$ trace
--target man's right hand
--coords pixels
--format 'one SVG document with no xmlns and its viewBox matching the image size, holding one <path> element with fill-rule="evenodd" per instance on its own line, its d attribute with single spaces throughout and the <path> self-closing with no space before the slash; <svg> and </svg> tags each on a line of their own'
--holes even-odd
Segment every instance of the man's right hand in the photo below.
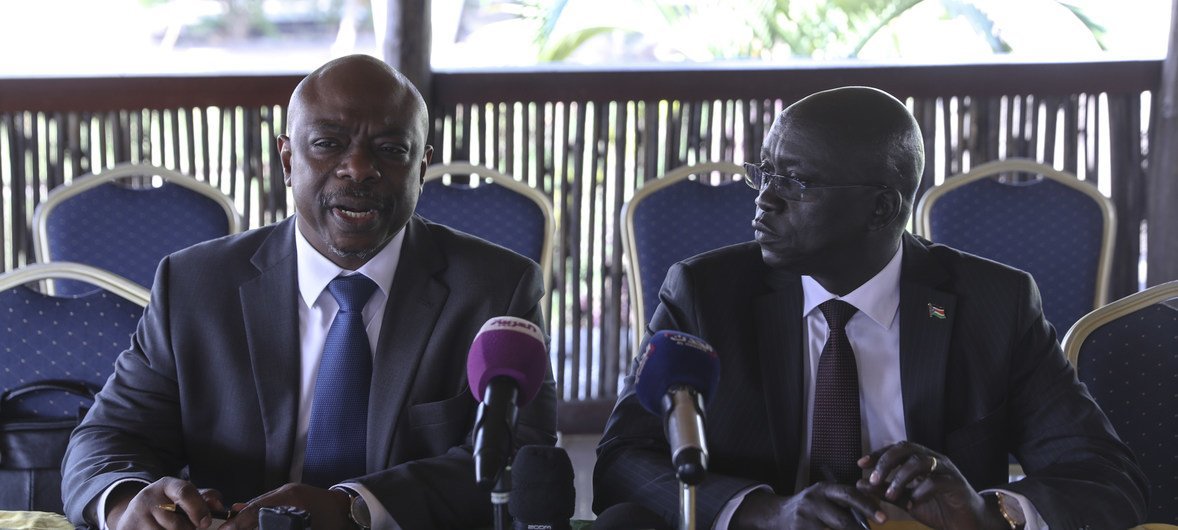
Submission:
<svg viewBox="0 0 1178 530">
<path fill-rule="evenodd" d="M 210 489 L 201 490 L 189 482 L 177 478 L 165 477 L 139 490 L 140 483 L 130 483 L 117 487 L 108 498 L 107 527 L 112 530 L 166 529 L 171 530 L 208 528 L 213 521 L 209 510 L 224 510 L 220 492 Z M 185 514 L 166 511 L 157 506 L 175 503 Z"/>
<path fill-rule="evenodd" d="M 866 520 L 873 519 L 879 523 L 886 522 L 886 517 L 879 509 L 879 501 L 859 491 L 855 487 L 829 483 L 817 483 L 791 497 L 785 498 L 766 491 L 753 491 L 746 496 L 734 514 L 730 528 L 741 529 L 776 529 L 785 528 L 801 530 L 820 530 L 828 528 L 838 530 L 864 530 L 864 526 L 857 521 L 853 512 L 857 512 Z"/>
</svg>

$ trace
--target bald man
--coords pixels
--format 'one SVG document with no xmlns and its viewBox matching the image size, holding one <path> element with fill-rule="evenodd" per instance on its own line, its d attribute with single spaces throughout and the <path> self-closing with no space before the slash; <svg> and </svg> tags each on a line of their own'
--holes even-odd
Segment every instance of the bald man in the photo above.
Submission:
<svg viewBox="0 0 1178 530">
<path fill-rule="evenodd" d="M 476 486 L 469 436 L 478 406 L 465 380 L 466 354 L 479 328 L 489 318 L 506 315 L 528 319 L 545 330 L 541 311 L 542 275 L 534 261 L 412 215 L 433 150 L 426 144 L 428 117 L 422 96 L 402 75 L 373 57 L 351 56 L 329 62 L 305 78 L 291 95 L 287 134 L 277 137 L 286 183 L 293 193 L 298 214 L 277 224 L 194 246 L 163 259 L 158 269 L 150 301 L 129 349 L 118 358 L 114 374 L 71 439 L 64 465 L 63 493 L 68 517 L 76 523 L 115 529 L 206 528 L 212 524 L 211 511 L 230 508 L 241 512 L 221 528 L 255 529 L 259 507 L 288 505 L 309 511 L 316 528 L 470 528 L 491 523 L 490 497 Z M 370 360 L 356 385 L 334 386 L 336 347 L 326 345 L 346 301 L 337 301 L 336 284 L 365 285 L 356 326 L 369 340 L 353 341 Z M 555 392 L 550 375 L 537 398 L 519 413 L 518 444 L 554 444 Z M 184 514 L 158 509 L 164 503 L 178 504 Z"/>
<path fill-rule="evenodd" d="M 647 333 L 671 328 L 700 336 L 715 347 L 721 362 L 721 381 L 706 414 L 711 473 L 699 488 L 699 528 L 863 529 L 862 521 L 911 518 L 935 529 L 1098 529 L 1131 527 L 1144 519 L 1146 483 L 1141 472 L 1063 356 L 1053 327 L 1045 320 L 1035 282 L 1026 273 L 914 237 L 905 231 L 924 163 L 921 130 L 904 105 L 886 93 L 866 87 L 850 87 L 813 94 L 782 111 L 764 140 L 760 160 L 745 167 L 757 193 L 752 242 L 716 250 L 678 263 L 669 270 Z M 603 437 L 595 472 L 595 507 L 599 511 L 619 502 L 640 502 L 672 522 L 676 517 L 678 489 L 660 419 L 642 410 L 630 375 Z M 1017 456 L 1029 477 L 1007 484 L 1007 454 Z"/>
</svg>

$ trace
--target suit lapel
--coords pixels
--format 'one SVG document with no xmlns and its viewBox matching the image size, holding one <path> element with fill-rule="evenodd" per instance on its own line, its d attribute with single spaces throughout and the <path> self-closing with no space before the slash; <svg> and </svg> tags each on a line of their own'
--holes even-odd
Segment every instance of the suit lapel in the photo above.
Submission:
<svg viewBox="0 0 1178 530">
<path fill-rule="evenodd" d="M 293 217 L 278 226 L 258 249 L 251 261 L 261 274 L 239 287 L 247 341 L 252 362 L 254 379 L 258 390 L 261 418 L 266 440 L 265 489 L 269 490 L 287 482 L 292 457 L 298 409 L 300 358 L 297 289 L 297 262 L 294 247 L 294 233 L 295 221 Z"/>
<path fill-rule="evenodd" d="M 778 483 L 773 485 L 777 492 L 792 491 L 796 481 L 801 438 L 798 434 L 805 432 L 803 423 L 804 393 L 801 330 L 801 286 L 796 276 L 792 276 L 774 290 L 754 299 L 757 350 L 760 360 L 762 387 L 769 417 L 769 430 L 776 460 Z M 781 275 L 785 273 L 772 271 L 765 274 Z"/>
<path fill-rule="evenodd" d="M 944 398 L 951 331 L 954 325 L 956 296 L 935 288 L 949 278 L 948 274 L 929 254 L 927 248 L 914 237 L 906 234 L 903 243 L 905 245 L 900 286 L 900 357 L 901 379 L 905 423 L 908 439 L 937 451 L 944 451 Z"/>
<path fill-rule="evenodd" d="M 406 227 L 406 235 L 385 312 L 373 364 L 374 375 L 370 392 L 371 400 L 370 411 L 389 411 L 385 413 L 370 413 L 368 419 L 368 470 L 385 469 L 391 461 L 395 430 L 428 342 L 450 289 L 436 277 L 445 267 L 445 259 L 425 224 L 415 215 Z"/>
</svg>

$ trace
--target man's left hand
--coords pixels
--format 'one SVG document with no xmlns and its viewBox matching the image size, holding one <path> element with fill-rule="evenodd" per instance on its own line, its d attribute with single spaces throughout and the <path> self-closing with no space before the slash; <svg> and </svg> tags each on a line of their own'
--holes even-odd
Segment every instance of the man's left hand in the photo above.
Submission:
<svg viewBox="0 0 1178 530">
<path fill-rule="evenodd" d="M 861 458 L 857 464 L 869 473 L 868 478 L 859 480 L 857 487 L 862 491 L 903 508 L 916 520 L 934 529 L 987 530 L 1009 530 L 1008 526 L 1000 513 L 995 512 L 973 488 L 951 461 L 946 457 L 918 444 L 905 441 L 882 448 Z"/>
<path fill-rule="evenodd" d="M 260 508 L 267 507 L 290 506 L 304 510 L 309 514 L 316 530 L 342 530 L 354 528 L 349 518 L 351 498 L 344 492 L 313 487 L 305 484 L 291 483 L 255 498 L 248 503 L 239 503 L 234 505 L 232 509 L 241 511 L 222 526 L 221 530 L 252 530 L 258 528 L 258 517 Z"/>
</svg>

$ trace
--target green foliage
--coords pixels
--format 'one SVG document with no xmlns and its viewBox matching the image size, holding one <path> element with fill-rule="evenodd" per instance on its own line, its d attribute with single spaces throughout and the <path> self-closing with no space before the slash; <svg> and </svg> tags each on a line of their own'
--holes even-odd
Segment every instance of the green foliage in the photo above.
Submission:
<svg viewBox="0 0 1178 530">
<path fill-rule="evenodd" d="M 897 20 L 920 5 L 937 4 L 946 19 L 958 18 L 965 21 L 994 53 L 1012 52 L 1012 46 L 1003 39 L 1001 29 L 983 8 L 987 2 L 967 0 L 763 0 L 759 1 L 713 0 L 629 0 L 635 11 L 658 13 L 661 17 L 626 17 L 624 22 L 608 25 L 592 22 L 583 27 L 566 15 L 574 2 L 593 2 L 597 0 L 516 0 L 511 2 L 525 8 L 526 17 L 536 20 L 538 56 L 541 61 L 550 62 L 568 60 L 589 43 L 607 35 L 623 35 L 629 39 L 657 43 L 661 48 L 676 50 L 689 60 L 820 58 L 855 58 Z M 1076 6 L 1062 0 L 1054 0 L 1085 25 L 1102 49 L 1104 29 Z M 903 37 L 890 34 L 882 42 L 896 42 Z"/>
</svg>

